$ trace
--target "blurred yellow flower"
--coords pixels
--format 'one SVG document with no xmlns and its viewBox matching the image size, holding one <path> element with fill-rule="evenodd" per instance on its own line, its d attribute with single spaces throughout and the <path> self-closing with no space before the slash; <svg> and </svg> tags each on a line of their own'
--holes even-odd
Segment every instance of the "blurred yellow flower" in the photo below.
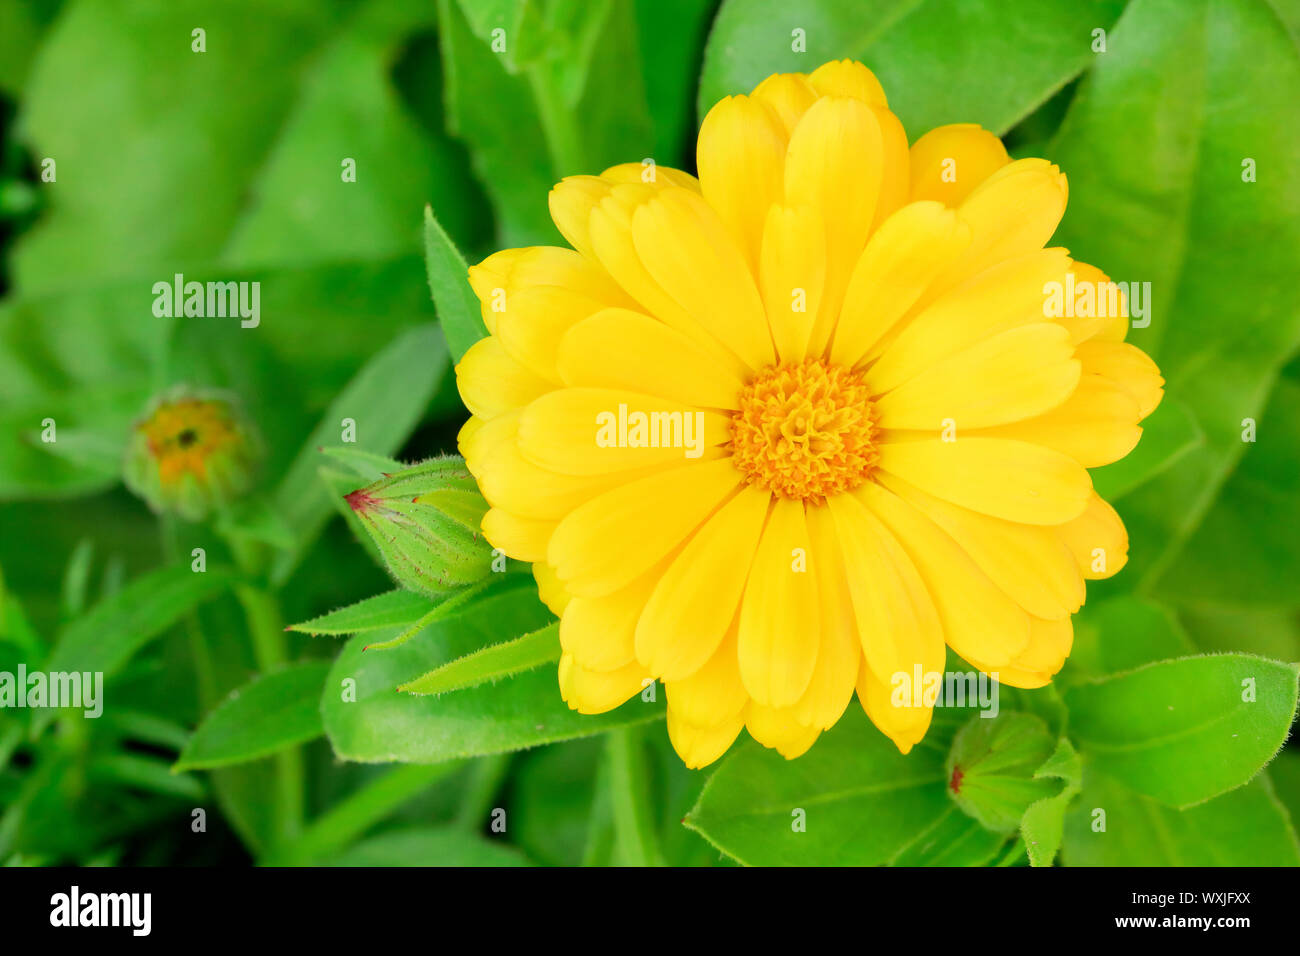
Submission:
<svg viewBox="0 0 1300 956">
<path fill-rule="evenodd" d="M 175 512 L 190 521 L 200 521 L 214 509 L 234 501 L 252 486 L 262 454 L 261 441 L 232 398 L 218 392 L 180 386 L 154 399 L 132 429 L 124 467 L 124 481 L 132 491 L 146 500 L 158 512 Z"/>
<path fill-rule="evenodd" d="M 1042 687 L 1060 669 L 1072 645 L 1071 616 L 1085 600 L 1084 579 L 1112 576 L 1127 560 L 1127 535 L 1117 515 L 1093 490 L 1088 470 L 1127 455 L 1161 397 L 1163 381 L 1149 357 L 1124 341 L 1128 325 L 1123 297 L 1100 271 L 1046 245 L 1066 208 L 1066 176 L 1044 159 L 1010 160 L 997 137 L 972 124 L 937 128 L 910 146 L 874 75 L 861 64 L 841 60 L 808 74 L 771 75 L 748 96 L 728 97 L 709 111 L 698 138 L 698 178 L 646 162 L 565 179 L 550 194 L 552 217 L 572 248 L 537 247 L 500 251 L 469 271 L 490 335 L 471 348 L 457 368 L 459 390 L 473 416 L 460 435 L 460 449 L 491 507 L 481 525 L 491 544 L 534 566 L 543 598 L 561 618 L 560 690 L 570 706 L 588 714 L 614 709 L 656 678 L 666 687 L 669 735 L 687 766 L 704 766 L 722 755 L 742 730 L 790 758 L 801 754 L 842 715 L 855 691 L 874 724 L 905 753 L 927 732 L 932 709 L 894 696 L 898 675 L 941 673 L 947 645 L 973 666 L 1017 687 Z M 1061 290 L 1092 290 L 1062 308 Z"/>
</svg>

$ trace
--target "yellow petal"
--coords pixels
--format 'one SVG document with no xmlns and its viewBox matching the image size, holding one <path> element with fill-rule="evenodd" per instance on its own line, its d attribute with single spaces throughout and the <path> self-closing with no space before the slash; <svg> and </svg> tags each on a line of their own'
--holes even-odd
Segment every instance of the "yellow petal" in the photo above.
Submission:
<svg viewBox="0 0 1300 956">
<path fill-rule="evenodd" d="M 950 124 L 933 129 L 919 138 L 910 148 L 910 195 L 912 200 L 935 200 L 951 207 L 959 206 L 973 190 L 995 172 L 1009 163 L 1010 159 L 1000 139 L 977 124 Z"/>
<path fill-rule="evenodd" d="M 874 220 L 880 194 L 884 163 L 882 135 L 879 120 L 864 100 L 839 97 L 823 97 L 808 109 L 791 135 L 785 166 L 785 204 L 810 207 L 819 213 L 827 229 L 827 272 L 823 301 L 809 344 L 809 354 L 820 354 L 830 340 L 851 272 L 864 247 Z"/>
<path fill-rule="evenodd" d="M 882 86 L 872 71 L 860 62 L 849 59 L 826 62 L 808 76 L 808 81 L 819 96 L 850 97 L 876 106 L 887 107 L 887 100 Z"/>
<path fill-rule="evenodd" d="M 1057 167 L 1042 159 L 1030 158 L 1013 161 L 999 169 L 977 186 L 959 207 L 959 215 L 973 227 L 972 242 L 961 260 L 946 273 L 939 285 L 954 285 L 981 272 L 999 262 L 1043 248 L 1053 235 L 1066 207 L 1068 192 L 1067 180 Z"/>
<path fill-rule="evenodd" d="M 798 721 L 793 708 L 774 708 L 754 702 L 750 704 L 746 714 L 745 725 L 754 739 L 764 746 L 776 750 L 788 760 L 795 759 L 807 751 L 821 733 L 820 728 L 805 726 Z"/>
<path fill-rule="evenodd" d="M 551 385 L 508 355 L 497 338 L 489 336 L 476 342 L 465 354 L 456 368 L 457 386 L 462 399 L 469 410 L 478 417 L 489 419 L 527 404 L 551 389 Z"/>
<path fill-rule="evenodd" d="M 872 224 L 872 232 L 886 219 L 909 202 L 910 182 L 910 169 L 907 137 L 901 122 L 891 111 L 882 106 L 875 106 L 873 110 L 881 130 L 882 144 L 882 174 L 880 194 Z"/>
<path fill-rule="evenodd" d="M 763 307 L 752 272 L 716 214 L 702 198 L 686 190 L 665 188 L 653 199 L 638 208 L 632 218 L 632 234 L 637 254 L 651 277 L 705 330 L 754 370 L 773 364 L 775 355 L 767 329 Z"/>
<path fill-rule="evenodd" d="M 864 660 L 858 676 L 857 689 L 859 700 L 868 717 L 877 728 L 891 740 L 902 754 L 906 754 L 924 738 L 933 717 L 933 706 L 926 703 L 923 695 L 918 702 L 902 690 L 877 678 L 866 665 Z M 910 673 L 907 680 L 914 679 Z"/>
<path fill-rule="evenodd" d="M 880 427 L 895 429 L 940 429 L 949 418 L 959 430 L 992 426 L 1030 418 L 1063 404 L 1080 380 L 1081 364 L 1075 360 L 1067 331 L 1060 325 L 1044 322 L 1011 329 L 984 340 L 929 367 L 877 400 Z"/>
<path fill-rule="evenodd" d="M 803 724 L 828 729 L 839 720 L 852 697 L 863 654 L 856 623 L 845 566 L 836 535 L 832 515 L 827 507 L 809 507 L 806 512 L 812 562 L 811 572 L 816 580 L 821 623 L 816 666 L 806 691 L 794 708 L 797 719 Z"/>
<path fill-rule="evenodd" d="M 760 254 L 760 286 L 768 320 L 779 358 L 783 361 L 798 361 L 805 357 L 810 336 L 820 310 L 826 270 L 826 227 L 817 211 L 809 207 L 796 208 L 773 204 L 768 212 Z"/>
<path fill-rule="evenodd" d="M 730 440 L 730 416 L 638 392 L 598 388 L 566 388 L 548 393 L 530 404 L 520 417 L 518 441 L 521 453 L 536 465 L 559 474 L 593 475 L 702 458 L 707 450 Z"/>
<path fill-rule="evenodd" d="M 473 415 L 469 418 L 458 434 L 457 441 L 458 450 L 466 462 L 468 469 L 478 478 L 478 462 L 489 455 L 504 442 L 514 442 L 517 431 L 518 419 L 523 409 L 516 409 L 486 420 Z"/>
<path fill-rule="evenodd" d="M 928 495 L 887 473 L 880 479 L 890 490 L 915 507 L 947 533 L 1002 590 L 1028 612 L 1042 618 L 1059 620 L 1078 610 L 1083 602 L 1085 594 L 1083 579 L 1071 554 L 1053 528 L 1010 522 L 961 508 Z"/>
<path fill-rule="evenodd" d="M 635 391 L 695 406 L 734 409 L 744 382 L 729 369 L 719 366 L 712 356 L 683 333 L 643 314 L 626 310 L 607 310 L 591 316 L 571 328 L 561 341 L 556 365 L 566 385 L 602 387 Z"/>
<path fill-rule="evenodd" d="M 662 571 L 657 567 L 621 589 L 600 597 L 575 597 L 571 599 L 561 620 L 559 633 L 562 649 L 585 669 L 604 672 L 620 669 L 635 661 L 635 631 L 637 622 Z"/>
<path fill-rule="evenodd" d="M 954 441 L 930 439 L 884 443 L 880 447 L 879 467 L 927 493 L 971 510 L 1017 522 L 1041 525 L 1057 525 L 1075 518 L 1083 511 L 1092 489 L 1088 471 L 1068 456 L 1038 445 L 1006 439 L 963 436 L 959 431 Z"/>
<path fill-rule="evenodd" d="M 1014 662 L 1019 667 L 1052 675 L 1060 670 L 1072 649 L 1073 639 L 1073 627 L 1071 618 L 1052 621 L 1031 618 L 1030 639 L 1029 645 L 1017 657 Z"/>
<path fill-rule="evenodd" d="M 554 187 L 549 196 L 549 205 L 552 218 L 562 235 L 585 258 L 594 261 L 595 257 L 590 231 L 590 212 L 610 194 L 616 185 L 643 184 L 648 186 L 675 185 L 699 192 L 699 183 L 690 175 L 669 167 L 628 163 L 609 168 L 598 177 L 584 175 L 567 177 Z"/>
<path fill-rule="evenodd" d="M 911 558 L 933 600 L 943 628 L 947 644 L 965 659 L 977 658 L 995 664 L 1007 663 L 1027 645 L 1029 637 L 1028 616 L 987 577 L 967 554 L 940 528 L 914 508 L 878 484 L 866 483 L 854 493 L 889 530 Z M 943 670 L 941 665 L 923 670 Z"/>
<path fill-rule="evenodd" d="M 742 713 L 750 698 L 745 689 L 740 675 L 737 645 L 737 629 L 734 622 L 720 645 L 706 663 L 688 677 L 673 681 L 664 681 L 669 710 L 674 711 L 686 722 L 700 727 L 715 726 L 729 722 Z"/>
<path fill-rule="evenodd" d="M 608 197 L 592 210 L 589 223 L 593 251 L 602 266 L 645 311 L 686 335 L 717 358 L 718 364 L 740 374 L 748 370 L 743 360 L 726 348 L 651 276 L 636 250 L 632 230 L 633 216 L 640 207 L 660 194 L 658 189 L 642 185 L 625 185 L 614 188 Z"/>
<path fill-rule="evenodd" d="M 938 274 L 961 253 L 970 239 L 970 229 L 951 211 L 932 201 L 907 205 L 884 221 L 868 242 L 855 266 L 845 293 L 841 316 L 835 332 L 831 355 L 834 364 L 856 365 L 910 310 Z"/>
<path fill-rule="evenodd" d="M 679 467 L 679 462 L 669 462 L 648 468 L 583 476 L 563 475 L 538 466 L 520 452 L 517 441 L 517 424 L 520 416 L 511 415 L 492 420 L 507 422 L 513 419 L 515 427 L 512 439 L 497 443 L 489 453 L 475 459 L 475 474 L 480 490 L 490 505 L 504 509 L 522 517 L 553 521 L 558 521 L 578 506 L 616 486 L 663 468 Z"/>
<path fill-rule="evenodd" d="M 803 696 L 812 677 L 817 657 L 821 624 L 815 576 L 808 570 L 810 546 L 802 502 L 777 497 L 774 502 L 755 555 L 740 610 L 738 645 L 741 676 L 748 694 L 758 703 L 778 707 L 792 706 Z M 796 562 L 796 551 L 804 557 Z"/>
<path fill-rule="evenodd" d="M 538 588 L 539 599 L 557 616 L 562 616 L 572 599 L 555 573 L 553 568 L 543 562 L 537 562 L 532 565 L 532 572 Z"/>
<path fill-rule="evenodd" d="M 601 301 L 555 286 L 534 286 L 511 291 L 504 298 L 505 308 L 498 316 L 495 336 L 508 354 L 539 376 L 556 385 L 561 384 L 561 378 L 556 369 L 556 358 L 560 342 L 565 333 L 580 321 L 606 308 Z"/>
<path fill-rule="evenodd" d="M 808 108 L 815 102 L 819 95 L 804 73 L 772 74 L 762 81 L 751 93 L 751 98 L 763 102 L 772 108 L 780 119 L 787 134 L 792 131 Z"/>
<path fill-rule="evenodd" d="M 725 97 L 710 109 L 700 128 L 697 144 L 697 163 L 703 196 L 716 212 L 753 272 L 757 274 L 758 257 L 768 208 L 781 199 L 787 135 L 776 113 L 762 101 L 743 96 Z"/>
<path fill-rule="evenodd" d="M 595 259 L 591 244 L 589 223 L 591 210 L 602 200 L 609 195 L 611 184 L 597 176 L 579 175 L 564 178 L 551 189 L 548 200 L 551 217 L 560 233 L 571 246 L 585 257 Z"/>
<path fill-rule="evenodd" d="M 480 301 L 483 319 L 489 331 L 495 334 L 499 315 L 507 306 L 511 291 L 539 286 L 555 286 L 597 300 L 608 306 L 626 306 L 632 304 L 627 296 L 598 264 L 572 250 L 558 247 L 536 246 L 499 251 L 467 271 L 470 283 Z"/>
<path fill-rule="evenodd" d="M 1115 384 L 1097 375 L 1084 375 L 1074 393 L 1061 406 L 1042 415 L 1006 425 L 980 430 L 977 436 L 1006 438 L 1038 444 L 1070 456 L 1086 468 L 1098 467 L 1121 459 L 1135 447 L 1141 435 L 1139 406 L 1132 395 Z"/>
<path fill-rule="evenodd" d="M 619 670 L 607 672 L 590 671 L 578 665 L 571 655 L 562 654 L 558 671 L 562 699 L 574 710 L 587 715 L 604 713 L 614 709 L 638 694 L 650 683 L 651 679 L 635 662 Z"/>
<path fill-rule="evenodd" d="M 747 485 L 711 517 L 689 541 L 658 582 L 637 625 L 636 655 L 649 672 L 667 681 L 680 680 L 698 671 L 715 653 L 735 617 L 743 593 L 750 562 L 762 530 L 770 495 Z"/>
<path fill-rule="evenodd" d="M 1082 362 L 1085 373 L 1099 375 L 1121 387 L 1132 396 L 1138 405 L 1140 418 L 1145 418 L 1153 412 L 1162 399 L 1164 381 L 1157 366 L 1145 352 L 1128 343 L 1093 340 L 1079 344 L 1076 354 Z"/>
<path fill-rule="evenodd" d="M 931 284 L 917 306 L 915 316 L 906 321 L 869 372 L 868 379 L 876 393 L 888 391 L 941 360 L 955 354 L 988 337 L 1019 326 L 1044 322 L 1044 297 L 1042 291 L 1045 282 L 1061 280 L 1070 262 L 1063 249 L 1039 251 L 1000 263 L 969 282 L 928 303 L 935 285 Z"/>
<path fill-rule="evenodd" d="M 491 508 L 485 514 L 480 525 L 485 537 L 492 545 L 511 557 L 521 561 L 532 562 L 546 561 L 548 543 L 556 527 L 556 522 L 526 518 L 514 515 L 499 508 Z"/>
<path fill-rule="evenodd" d="M 1056 529 L 1075 558 L 1085 578 L 1093 580 L 1107 578 L 1115 574 L 1126 564 L 1128 555 L 1128 536 L 1122 521 L 1112 506 L 1094 492 L 1089 498 L 1085 509 L 1081 515 Z"/>
<path fill-rule="evenodd" d="M 625 163 L 616 165 L 607 169 L 601 174 L 601 178 L 615 184 L 643 184 L 655 186 L 674 186 L 688 189 L 697 193 L 701 192 L 699 181 L 689 173 L 670 167 L 644 161 L 639 163 Z"/>
<path fill-rule="evenodd" d="M 742 479 L 729 458 L 673 468 L 614 488 L 574 510 L 559 523 L 545 557 L 575 596 L 600 597 L 629 584 L 689 537 L 700 524 L 736 489 Z"/>
<path fill-rule="evenodd" d="M 1067 282 L 1063 282 L 1059 290 L 1061 315 L 1053 317 L 1070 331 L 1072 342 L 1078 343 L 1090 340 L 1122 342 L 1126 335 L 1129 326 L 1126 296 L 1122 288 L 1094 266 L 1076 261 L 1069 271 L 1073 278 L 1073 287 Z"/>
<path fill-rule="evenodd" d="M 975 660 L 970 661 L 974 666 L 991 674 L 1002 684 L 1023 689 L 1036 689 L 1047 685 L 1063 665 L 1072 647 L 1073 635 L 1072 621 L 1069 617 L 1058 621 L 1047 621 L 1030 618 L 1030 641 L 1026 648 L 1008 664 L 992 667 Z"/>
<path fill-rule="evenodd" d="M 870 670 L 883 681 L 890 681 L 898 672 L 910 675 L 918 662 L 926 672 L 944 668 L 944 634 L 935 601 L 909 554 L 883 523 L 865 504 L 865 499 L 848 493 L 829 497 L 827 503 L 843 562 L 863 653 Z"/>
<path fill-rule="evenodd" d="M 668 735 L 675 750 L 688 769 L 698 769 L 713 763 L 726 752 L 744 727 L 744 712 L 718 725 L 703 727 L 687 723 L 669 705 L 666 719 Z"/>
</svg>

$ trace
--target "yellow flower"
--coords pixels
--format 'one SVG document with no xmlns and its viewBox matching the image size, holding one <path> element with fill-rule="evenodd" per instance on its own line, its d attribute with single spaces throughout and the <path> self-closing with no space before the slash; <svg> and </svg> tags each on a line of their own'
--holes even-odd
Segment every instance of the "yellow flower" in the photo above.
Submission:
<svg viewBox="0 0 1300 956">
<path fill-rule="evenodd" d="M 541 595 L 561 618 L 563 699 L 583 714 L 607 711 L 662 679 L 671 740 L 687 766 L 704 766 L 722 755 L 742 730 L 788 757 L 798 756 L 841 717 L 855 692 L 874 724 L 905 753 L 927 732 L 931 710 L 893 697 L 897 676 L 943 672 L 946 645 L 971 665 L 1019 688 L 1048 684 L 1071 650 L 1071 616 L 1085 600 L 1084 579 L 1112 576 L 1127 560 L 1127 535 L 1115 511 L 1093 492 L 1088 470 L 1127 455 L 1161 397 L 1163 381 L 1149 357 L 1128 343 L 1124 299 L 1097 269 L 1046 247 L 1067 205 L 1066 177 L 1045 159 L 1010 160 L 996 136 L 971 124 L 937 128 L 910 146 L 874 75 L 861 64 L 841 60 L 804 74 L 776 75 L 711 109 L 697 139 L 699 178 L 647 163 L 564 179 L 549 196 L 553 220 L 573 248 L 538 247 L 500 251 L 469 271 L 490 335 L 471 348 L 457 368 L 460 393 L 473 416 L 460 435 L 460 447 L 490 506 L 481 526 L 491 544 L 534 565 Z"/>
</svg>

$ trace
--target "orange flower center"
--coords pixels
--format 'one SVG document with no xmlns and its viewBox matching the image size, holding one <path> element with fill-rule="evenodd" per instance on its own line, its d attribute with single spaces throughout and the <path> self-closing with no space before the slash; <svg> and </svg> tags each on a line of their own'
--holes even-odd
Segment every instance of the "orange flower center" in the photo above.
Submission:
<svg viewBox="0 0 1300 956">
<path fill-rule="evenodd" d="M 741 391 L 739 410 L 733 414 L 732 435 L 733 460 L 748 482 L 767 489 L 777 496 L 821 504 L 827 496 L 855 488 L 867 478 L 879 457 L 874 445 L 876 411 L 860 373 L 815 358 L 797 362 L 789 362 L 763 370 Z"/>
<path fill-rule="evenodd" d="M 200 399 L 183 399 L 159 407 L 151 418 L 137 426 L 147 435 L 150 453 L 158 462 L 160 480 L 165 484 L 173 483 L 187 473 L 201 479 L 205 479 L 208 459 L 237 439 L 224 404 Z"/>
</svg>

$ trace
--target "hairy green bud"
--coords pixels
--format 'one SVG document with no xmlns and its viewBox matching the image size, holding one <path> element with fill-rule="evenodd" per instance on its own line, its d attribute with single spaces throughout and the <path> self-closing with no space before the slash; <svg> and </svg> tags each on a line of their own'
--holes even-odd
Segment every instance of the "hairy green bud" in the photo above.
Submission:
<svg viewBox="0 0 1300 956">
<path fill-rule="evenodd" d="M 480 532 L 480 522 L 488 507 L 461 458 L 452 456 L 430 460 L 388 475 L 368 486 L 344 497 L 373 539 L 395 580 L 406 589 L 435 597 L 483 579 L 491 572 L 492 549 Z"/>
</svg>

